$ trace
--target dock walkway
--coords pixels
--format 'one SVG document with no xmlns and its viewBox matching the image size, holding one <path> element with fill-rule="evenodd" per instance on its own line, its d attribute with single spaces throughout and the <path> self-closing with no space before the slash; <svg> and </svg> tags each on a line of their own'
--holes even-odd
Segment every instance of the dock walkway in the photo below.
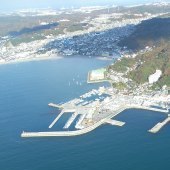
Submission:
<svg viewBox="0 0 170 170">
<path fill-rule="evenodd" d="M 54 120 L 50 125 L 49 128 L 52 128 L 54 125 L 59 119 L 63 114 L 65 112 L 62 111 Z"/>
<path fill-rule="evenodd" d="M 54 125 L 64 113 L 75 112 L 75 109 L 63 109 L 61 112 L 54 120 L 50 125 L 49 128 L 52 128 Z"/>
<path fill-rule="evenodd" d="M 73 114 L 72 115 L 66 123 L 64 127 L 64 129 L 66 129 L 70 127 L 70 126 L 76 118 L 78 114 L 76 112 Z"/>
</svg>

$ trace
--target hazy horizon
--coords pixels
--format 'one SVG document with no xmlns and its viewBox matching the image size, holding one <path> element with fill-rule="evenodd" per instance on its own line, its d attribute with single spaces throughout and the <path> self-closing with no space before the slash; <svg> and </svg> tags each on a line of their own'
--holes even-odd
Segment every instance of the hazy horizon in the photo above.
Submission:
<svg viewBox="0 0 170 170">
<path fill-rule="evenodd" d="M 122 0 L 100 0 L 64 0 L 60 1 L 48 0 L 36 0 L 36 3 L 35 0 L 13 0 L 12 2 L 9 0 L 5 0 L 7 1 L 0 0 L 1 5 L 0 8 L 0 12 L 10 11 L 21 10 L 19 9 L 37 8 L 51 8 L 55 9 L 68 8 L 76 8 L 86 6 L 93 6 L 116 5 L 120 5 L 124 6 L 131 5 L 135 5 L 148 3 L 161 2 L 170 2 L 170 0 L 161 1 L 161 0 Z"/>
</svg>

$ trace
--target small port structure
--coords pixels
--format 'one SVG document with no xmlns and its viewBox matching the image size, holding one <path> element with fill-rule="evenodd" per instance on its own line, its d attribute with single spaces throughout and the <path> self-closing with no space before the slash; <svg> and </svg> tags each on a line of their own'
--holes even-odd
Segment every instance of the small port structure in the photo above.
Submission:
<svg viewBox="0 0 170 170">
<path fill-rule="evenodd" d="M 144 95 L 136 95 L 118 94 L 114 92 L 113 88 L 107 87 L 108 88 L 100 87 L 98 90 L 94 89 L 90 92 L 86 93 L 78 98 L 69 101 L 63 104 L 59 104 L 49 103 L 48 105 L 51 107 L 61 110 L 61 111 L 49 126 L 49 129 L 53 128 L 53 127 L 62 116 L 65 113 L 72 113 L 72 114 L 65 124 L 62 131 L 57 131 L 35 132 L 25 132 L 21 133 L 21 137 L 39 137 L 62 136 L 73 136 L 82 135 L 91 131 L 104 124 L 108 124 L 121 127 L 126 123 L 121 121 L 116 120 L 116 116 L 122 112 L 127 109 L 141 109 L 150 110 L 156 112 L 164 113 L 166 118 L 163 122 L 159 123 L 148 131 L 152 133 L 156 133 L 168 123 L 170 122 L 169 110 L 170 102 L 170 95 L 165 96 L 161 94 L 149 95 L 150 96 Z M 79 114 L 79 118 L 75 124 L 75 130 L 70 130 L 69 132 L 69 127 L 73 124 L 78 116 Z M 95 100 L 94 98 L 95 95 Z"/>
</svg>

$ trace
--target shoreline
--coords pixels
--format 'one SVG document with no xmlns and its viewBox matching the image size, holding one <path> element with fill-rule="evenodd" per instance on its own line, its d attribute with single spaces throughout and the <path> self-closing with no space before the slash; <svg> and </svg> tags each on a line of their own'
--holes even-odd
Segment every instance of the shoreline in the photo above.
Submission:
<svg viewBox="0 0 170 170">
<path fill-rule="evenodd" d="M 79 55 L 67 56 L 59 56 L 56 54 L 57 55 L 49 56 L 38 57 L 30 58 L 32 57 L 28 58 L 15 59 L 13 60 L 0 62 L 0 67 L 1 65 L 14 64 L 26 62 L 38 61 L 47 60 L 57 60 L 65 58 L 74 57 L 82 57 L 82 56 Z M 111 61 L 115 59 L 113 58 L 97 57 L 95 56 L 90 57 L 88 56 L 84 56 L 83 57 L 87 58 L 95 58 L 102 61 Z"/>
<path fill-rule="evenodd" d="M 37 61 L 50 60 L 54 60 L 63 59 L 64 57 L 63 56 L 59 56 L 55 55 L 56 56 L 51 56 L 47 57 L 49 56 L 43 57 L 39 57 L 31 58 L 23 59 L 25 58 L 19 59 L 17 59 L 9 61 L 5 62 L 7 61 L 3 62 L 0 62 L 0 67 L 1 65 L 14 64 L 28 62 Z"/>
<path fill-rule="evenodd" d="M 95 58 L 102 61 L 112 61 L 116 58 L 112 57 L 114 58 L 109 58 L 98 56 L 84 56 L 78 55 L 64 56 L 60 55 L 59 57 L 56 53 L 56 55 L 51 56 L 35 57 L 16 59 L 13 60 L 0 62 L 0 66 L 3 65 L 10 64 L 14 64 L 26 62 L 36 61 L 47 60 L 57 60 L 65 58 L 78 57 L 91 58 Z"/>
</svg>

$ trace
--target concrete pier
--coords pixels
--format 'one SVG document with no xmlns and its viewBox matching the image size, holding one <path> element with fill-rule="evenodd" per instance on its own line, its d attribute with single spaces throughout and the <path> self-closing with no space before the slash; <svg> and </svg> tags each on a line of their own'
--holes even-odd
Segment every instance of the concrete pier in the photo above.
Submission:
<svg viewBox="0 0 170 170">
<path fill-rule="evenodd" d="M 57 108 L 61 108 L 61 106 L 53 103 L 49 103 L 48 106 Z"/>
<path fill-rule="evenodd" d="M 72 114 L 72 115 L 66 123 L 64 127 L 64 129 L 66 129 L 70 127 L 70 126 L 76 118 L 78 114 L 76 113 Z"/>
<path fill-rule="evenodd" d="M 170 122 L 170 117 L 166 118 L 163 122 L 160 122 L 153 127 L 153 128 L 149 130 L 149 132 L 154 133 L 156 133 L 160 131 L 166 124 Z"/>
<path fill-rule="evenodd" d="M 107 122 L 105 123 L 108 123 L 112 125 L 118 126 L 122 126 L 126 123 L 124 122 L 111 119 L 109 119 L 105 121 Z"/>
<path fill-rule="evenodd" d="M 49 128 L 52 128 L 54 125 L 64 113 L 75 112 L 75 109 L 63 109 L 61 112 L 54 120 L 50 125 Z"/>
<path fill-rule="evenodd" d="M 127 106 L 130 108 L 140 109 L 144 110 L 148 110 L 156 112 L 169 113 L 169 110 L 165 109 L 167 110 L 163 109 L 160 109 L 152 107 L 140 106 L 132 105 Z"/>
<path fill-rule="evenodd" d="M 76 123 L 75 128 L 78 129 L 83 129 L 84 128 L 81 124 L 84 119 L 86 115 L 87 114 L 85 114 L 81 115 L 81 116 L 77 122 Z"/>
<path fill-rule="evenodd" d="M 59 119 L 63 114 L 64 112 L 63 110 L 54 120 L 50 125 L 49 128 L 52 128 L 54 125 Z"/>
</svg>

